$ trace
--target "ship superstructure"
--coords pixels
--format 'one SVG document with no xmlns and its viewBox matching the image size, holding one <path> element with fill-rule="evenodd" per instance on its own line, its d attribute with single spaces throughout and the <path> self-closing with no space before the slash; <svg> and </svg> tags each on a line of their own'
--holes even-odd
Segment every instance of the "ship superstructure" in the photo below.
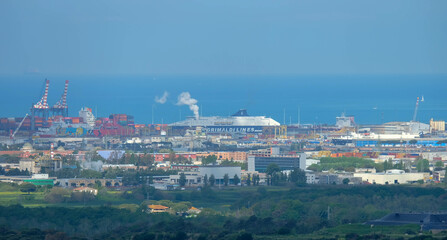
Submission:
<svg viewBox="0 0 447 240">
<path fill-rule="evenodd" d="M 170 124 L 168 125 L 174 128 L 179 127 L 203 127 L 207 133 L 213 133 L 261 133 L 264 127 L 270 127 L 279 126 L 280 123 L 271 118 L 268 118 L 264 116 L 249 116 L 245 109 L 241 109 L 236 113 L 228 117 L 213 116 L 209 117 L 200 117 L 197 119 L 193 117 L 189 117 L 185 120 L 178 122 Z"/>
<path fill-rule="evenodd" d="M 95 125 L 95 121 L 96 119 L 92 112 L 92 110 L 91 108 L 83 107 L 85 108 L 81 108 L 81 110 L 79 112 L 79 117 L 83 118 L 84 122 L 88 124 L 89 126 L 94 127 Z"/>
</svg>

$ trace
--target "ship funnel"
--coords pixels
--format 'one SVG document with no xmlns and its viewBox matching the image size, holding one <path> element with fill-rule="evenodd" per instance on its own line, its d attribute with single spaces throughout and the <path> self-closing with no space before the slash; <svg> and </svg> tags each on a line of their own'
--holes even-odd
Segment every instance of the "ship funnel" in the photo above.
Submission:
<svg viewBox="0 0 447 240">
<path fill-rule="evenodd" d="M 249 116 L 246 109 L 240 109 L 239 111 L 232 115 L 233 116 Z"/>
</svg>

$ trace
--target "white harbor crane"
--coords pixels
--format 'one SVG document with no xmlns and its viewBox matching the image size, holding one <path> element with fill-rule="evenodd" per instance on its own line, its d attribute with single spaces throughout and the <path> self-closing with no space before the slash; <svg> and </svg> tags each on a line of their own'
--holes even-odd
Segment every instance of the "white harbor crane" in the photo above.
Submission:
<svg viewBox="0 0 447 240">
<path fill-rule="evenodd" d="M 28 116 L 28 112 L 19 124 L 18 126 L 12 134 L 11 133 L 10 139 L 14 139 L 15 134 L 17 133 L 20 128 L 27 117 Z"/>
<path fill-rule="evenodd" d="M 412 122 L 415 122 L 416 120 L 417 114 L 419 103 L 419 97 L 417 97 L 416 105 L 415 108 L 412 120 Z"/>
</svg>

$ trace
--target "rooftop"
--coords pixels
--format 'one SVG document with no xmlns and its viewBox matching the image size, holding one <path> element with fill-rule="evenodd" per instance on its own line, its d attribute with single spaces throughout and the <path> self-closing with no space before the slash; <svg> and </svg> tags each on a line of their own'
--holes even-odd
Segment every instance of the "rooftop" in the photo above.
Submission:
<svg viewBox="0 0 447 240">
<path fill-rule="evenodd" d="M 163 210 L 168 209 L 170 208 L 162 205 L 148 205 L 149 208 L 155 210 Z"/>
</svg>

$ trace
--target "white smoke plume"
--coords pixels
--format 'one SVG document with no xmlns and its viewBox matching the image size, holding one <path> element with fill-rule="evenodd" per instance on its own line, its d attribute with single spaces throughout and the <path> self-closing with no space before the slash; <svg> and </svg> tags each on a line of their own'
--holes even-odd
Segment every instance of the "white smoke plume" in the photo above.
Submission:
<svg viewBox="0 0 447 240">
<path fill-rule="evenodd" d="M 162 96 L 161 98 L 157 96 L 155 98 L 155 102 L 162 104 L 166 103 L 167 99 L 169 95 L 170 94 L 166 91 L 165 91 Z"/>
<path fill-rule="evenodd" d="M 102 161 L 94 161 L 88 160 L 83 162 L 81 167 L 83 168 L 81 169 L 89 169 L 97 171 L 102 171 L 102 167 L 103 163 Z"/>
<path fill-rule="evenodd" d="M 198 102 L 196 99 L 192 98 L 189 92 L 183 92 L 178 96 L 178 100 L 177 105 L 188 105 L 191 111 L 195 112 L 194 113 L 195 118 L 198 119 L 199 117 L 199 106 L 198 108 L 197 103 Z"/>
</svg>

